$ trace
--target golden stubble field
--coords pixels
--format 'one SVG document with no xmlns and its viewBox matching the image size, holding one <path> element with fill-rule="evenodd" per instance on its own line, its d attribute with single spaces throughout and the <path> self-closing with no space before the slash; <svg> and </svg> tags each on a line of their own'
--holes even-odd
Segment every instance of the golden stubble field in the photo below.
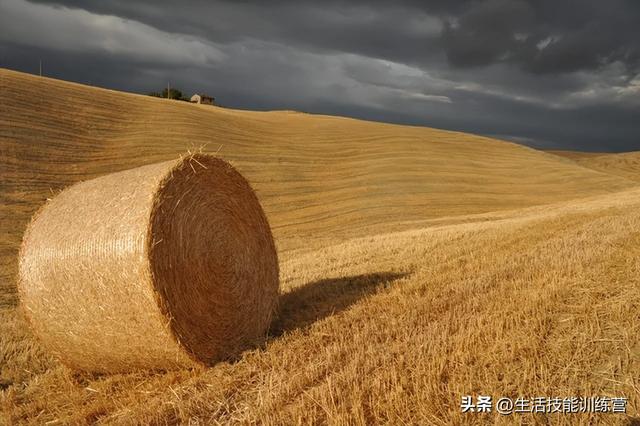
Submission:
<svg viewBox="0 0 640 426">
<path fill-rule="evenodd" d="M 0 382 L 1 414 L 7 423 L 201 423 L 458 424 L 462 423 L 621 424 L 632 422 L 640 409 L 640 170 L 636 154 L 586 156 L 541 152 L 518 145 L 468 134 L 289 112 L 253 112 L 194 105 L 103 90 L 0 69 Z M 31 335 L 17 306 L 15 288 L 16 256 L 22 233 L 32 213 L 50 196 L 71 183 L 118 170 L 164 160 L 198 149 L 216 153 L 233 164 L 254 186 L 273 228 L 280 259 L 282 293 L 279 314 L 264 345 L 209 369 L 106 375 L 76 374 L 52 359 Z M 516 397 L 624 396 L 629 399 L 627 415 L 530 415 L 460 414 L 460 396 L 470 394 Z"/>
</svg>

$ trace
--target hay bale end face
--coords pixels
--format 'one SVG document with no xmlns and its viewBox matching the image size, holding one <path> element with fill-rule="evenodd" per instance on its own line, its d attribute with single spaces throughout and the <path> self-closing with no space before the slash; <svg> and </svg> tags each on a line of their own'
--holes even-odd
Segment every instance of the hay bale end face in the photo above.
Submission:
<svg viewBox="0 0 640 426">
<path fill-rule="evenodd" d="M 115 372 L 139 369 L 167 369 L 208 364 L 231 357 L 263 340 L 278 298 L 278 261 L 272 235 L 265 215 L 249 183 L 228 163 L 208 155 L 196 155 L 182 160 L 160 163 L 108 175 L 71 186 L 52 199 L 34 216 L 25 233 L 20 255 L 19 290 L 21 301 L 33 330 L 45 345 L 66 364 L 75 369 L 100 372 Z"/>
</svg>

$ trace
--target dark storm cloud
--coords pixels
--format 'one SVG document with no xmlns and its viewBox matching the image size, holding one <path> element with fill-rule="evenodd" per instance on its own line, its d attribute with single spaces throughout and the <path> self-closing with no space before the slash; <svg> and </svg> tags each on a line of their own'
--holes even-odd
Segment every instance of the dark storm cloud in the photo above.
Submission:
<svg viewBox="0 0 640 426">
<path fill-rule="evenodd" d="M 562 0 L 378 1 L 350 0 L 300 1 L 194 1 L 58 0 L 0 0 L 0 65 L 33 72 L 42 58 L 47 75 L 114 88 L 142 92 L 157 90 L 168 81 L 188 92 L 204 90 L 212 93 L 226 105 L 247 108 L 284 108 L 454 129 L 501 136 L 541 147 L 558 146 L 596 150 L 640 149 L 640 124 L 635 123 L 640 109 L 640 30 L 640 4 L 633 1 Z"/>
<path fill-rule="evenodd" d="M 275 1 L 266 6 L 264 2 L 240 1 L 223 1 L 214 6 L 209 1 L 193 1 L 187 6 L 182 2 L 159 1 L 37 0 L 37 2 L 81 8 L 98 13 L 126 17 L 169 31 L 206 36 L 217 41 L 231 41 L 249 37 L 285 41 L 312 47 L 367 54 L 416 64 L 443 48 L 451 65 L 465 67 L 486 65 L 497 62 L 514 62 L 533 72 L 569 72 L 584 69 L 592 69 L 618 60 L 629 66 L 630 72 L 637 71 L 640 58 L 640 3 L 633 0 L 564 0 L 407 1 L 388 2 L 376 1 Z"/>
<path fill-rule="evenodd" d="M 438 47 L 442 25 L 439 18 L 414 7 L 402 8 L 398 4 L 381 2 L 374 7 L 370 4 L 355 2 L 274 1 L 269 3 L 244 1 L 213 2 L 197 1 L 190 2 L 188 7 L 183 3 L 146 1 L 138 2 L 90 0 L 86 2 L 73 0 L 52 2 L 39 0 L 38 3 L 80 8 L 96 13 L 111 14 L 142 22 L 165 31 L 194 35 L 222 43 L 238 42 L 250 38 L 286 43 L 317 51 L 334 51 L 367 54 L 371 56 L 414 63 L 424 61 L 433 55 L 442 53 Z"/>
<path fill-rule="evenodd" d="M 448 57 L 453 65 L 464 67 L 483 65 L 499 62 L 513 62 L 532 72 L 539 73 L 559 73 L 598 68 L 614 62 L 621 62 L 627 66 L 629 74 L 637 73 L 640 56 L 640 6 L 639 2 L 618 0 L 606 1 L 559 1 L 490 0 L 472 4 L 459 16 L 452 17 L 446 24 L 443 36 Z"/>
</svg>

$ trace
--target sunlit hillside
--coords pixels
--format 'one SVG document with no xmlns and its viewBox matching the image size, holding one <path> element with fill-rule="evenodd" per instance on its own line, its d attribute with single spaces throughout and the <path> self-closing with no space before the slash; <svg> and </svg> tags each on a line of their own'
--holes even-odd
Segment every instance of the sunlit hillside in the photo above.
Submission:
<svg viewBox="0 0 640 426">
<path fill-rule="evenodd" d="M 552 153 L 574 160 L 579 165 L 595 170 L 633 180 L 640 181 L 640 152 L 610 153 L 579 153 L 567 151 L 557 151 Z"/>
<path fill-rule="evenodd" d="M 0 69 L 0 280 L 0 385 L 2 413 L 13 422 L 108 423 L 215 423 L 448 424 L 465 422 L 594 423 L 622 423 L 631 417 L 609 414 L 594 415 L 502 417 L 496 414 L 460 414 L 461 395 L 528 396 L 624 396 L 629 398 L 628 416 L 637 416 L 640 409 L 640 341 L 636 338 L 640 327 L 640 187 L 631 167 L 583 163 L 600 157 L 569 158 L 502 141 L 462 133 L 292 112 L 242 111 L 120 93 Z M 28 218 L 50 196 L 72 183 L 114 171 L 173 158 L 195 150 L 215 153 L 234 164 L 255 188 L 273 229 L 281 264 L 282 297 L 279 315 L 264 346 L 206 370 L 104 375 L 75 374 L 50 357 L 29 332 L 18 308 L 15 290 L 16 255 Z"/>
<path fill-rule="evenodd" d="M 291 112 L 256 112 L 224 109 L 99 89 L 0 69 L 1 110 L 0 119 L 0 146 L 2 158 L 0 204 L 3 233 L 0 248 L 3 288 L 9 288 L 15 271 L 15 254 L 27 221 L 45 199 L 71 183 L 114 171 L 173 158 L 197 149 L 216 153 L 234 164 L 254 186 L 271 222 L 280 250 L 318 247 L 351 237 L 419 227 L 425 221 L 460 215 L 501 210 L 611 192 L 631 186 L 630 182 L 579 166 L 552 155 L 507 142 L 454 132 Z"/>
</svg>

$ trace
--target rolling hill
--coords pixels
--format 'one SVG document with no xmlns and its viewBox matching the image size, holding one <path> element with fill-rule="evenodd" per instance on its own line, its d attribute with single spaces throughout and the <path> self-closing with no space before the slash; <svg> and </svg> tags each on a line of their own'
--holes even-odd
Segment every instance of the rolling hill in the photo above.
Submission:
<svg viewBox="0 0 640 426">
<path fill-rule="evenodd" d="M 0 69 L 0 88 L 3 98 L 0 119 L 0 152 L 2 164 L 0 184 L 0 215 L 4 232 L 0 245 L 0 277 L 4 291 L 12 287 L 16 250 L 29 217 L 48 197 L 72 183 L 115 171 L 169 159 L 200 149 L 215 153 L 235 165 L 254 186 L 269 218 L 280 251 L 315 248 L 352 237 L 413 228 L 434 219 L 522 207 L 611 192 L 632 186 L 631 182 L 520 145 L 462 133 L 291 112 L 253 112 L 198 105 L 106 90 Z"/>
<path fill-rule="evenodd" d="M 562 151 L 552 153 L 572 159 L 578 164 L 584 167 L 590 168 L 594 170 L 636 181 L 640 181 L 640 152 L 608 153 L 581 153 Z"/>
<path fill-rule="evenodd" d="M 611 422 L 638 416 L 640 364 L 639 309 L 640 191 L 634 167 L 589 156 L 578 158 L 542 152 L 512 143 L 463 133 L 284 111 L 255 112 L 196 105 L 89 87 L 0 69 L 0 209 L 1 233 L 0 384 L 3 412 L 10 421 L 79 423 L 108 422 L 170 423 L 196 421 L 208 423 L 255 422 L 279 424 L 302 423 L 413 423 L 508 422 L 514 418 L 459 412 L 461 395 L 572 397 L 598 395 L 628 397 L 628 418 L 606 413 Z M 114 171 L 173 158 L 195 150 L 215 153 L 234 164 L 254 187 L 270 221 L 279 251 L 283 292 L 280 313 L 264 346 L 206 370 L 102 376 L 70 372 L 49 356 L 30 335 L 15 302 L 16 255 L 27 220 L 46 198 L 72 183 Z M 551 418 L 555 423 L 590 423 L 598 414 Z M 550 420 L 531 415 L 530 422 Z"/>
</svg>

